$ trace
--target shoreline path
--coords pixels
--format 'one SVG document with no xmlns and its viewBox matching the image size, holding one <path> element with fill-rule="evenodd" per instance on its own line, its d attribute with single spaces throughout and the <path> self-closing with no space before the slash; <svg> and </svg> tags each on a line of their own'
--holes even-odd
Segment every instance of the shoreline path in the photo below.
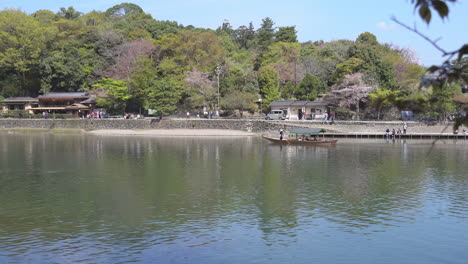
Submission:
<svg viewBox="0 0 468 264">
<path fill-rule="evenodd" d="M 166 137 L 171 136 L 234 136 L 255 136 L 259 134 L 250 132 L 238 130 L 211 129 L 143 129 L 139 130 L 123 129 L 103 129 L 99 130 L 94 130 L 87 132 L 95 135 L 135 135 L 158 136 L 162 136 Z"/>
</svg>

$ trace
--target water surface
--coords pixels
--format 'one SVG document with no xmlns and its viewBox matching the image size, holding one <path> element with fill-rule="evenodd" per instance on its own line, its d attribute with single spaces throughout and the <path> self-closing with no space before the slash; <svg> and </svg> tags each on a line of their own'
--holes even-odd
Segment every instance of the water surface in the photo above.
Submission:
<svg viewBox="0 0 468 264">
<path fill-rule="evenodd" d="M 468 252 L 466 244 L 468 236 L 468 143 L 464 141 L 350 141 L 342 140 L 334 147 L 276 146 L 256 137 L 242 138 L 193 138 L 115 137 L 40 133 L 0 133 L 0 263 L 343 263 L 466 263 Z"/>
</svg>

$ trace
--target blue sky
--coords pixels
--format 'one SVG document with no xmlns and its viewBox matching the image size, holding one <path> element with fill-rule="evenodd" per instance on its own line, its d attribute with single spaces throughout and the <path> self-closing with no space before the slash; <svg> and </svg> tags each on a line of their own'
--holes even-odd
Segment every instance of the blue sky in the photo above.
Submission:
<svg viewBox="0 0 468 264">
<path fill-rule="evenodd" d="M 368 31 L 376 35 L 380 43 L 390 43 L 400 47 L 414 50 L 421 64 L 428 65 L 437 64 L 443 61 L 442 54 L 433 47 L 429 43 L 413 33 L 393 23 L 390 19 L 392 15 L 411 26 L 416 25 L 419 30 L 433 39 L 441 38 L 437 43 L 448 51 L 457 49 L 467 42 L 468 22 L 468 2 L 460 2 L 450 5 L 450 16 L 448 20 L 442 22 L 438 15 L 433 14 L 433 20 L 429 27 L 424 24 L 414 11 L 410 0 L 355 0 L 351 1 L 341 0 L 260 0 L 256 1 L 250 0 L 223 1 L 209 0 L 168 0 L 164 1 L 146 0 L 82 0 L 76 1 L 54 0 L 0 0 L 0 8 L 18 8 L 29 14 L 41 9 L 46 9 L 56 12 L 62 7 L 73 6 L 76 10 L 86 13 L 93 10 L 103 11 L 117 4 L 124 2 L 132 2 L 142 7 L 145 12 L 151 14 L 155 19 L 176 21 L 182 24 L 215 29 L 225 20 L 229 20 L 234 28 L 253 22 L 256 29 L 260 26 L 262 18 L 269 17 L 274 21 L 276 26 L 289 26 L 296 25 L 299 41 L 331 40 L 346 39 L 354 40 L 360 33 Z"/>
</svg>

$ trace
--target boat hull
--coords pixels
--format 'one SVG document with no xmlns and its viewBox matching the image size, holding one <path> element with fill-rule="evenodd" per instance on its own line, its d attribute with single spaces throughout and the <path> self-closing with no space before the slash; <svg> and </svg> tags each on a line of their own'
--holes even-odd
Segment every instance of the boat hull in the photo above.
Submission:
<svg viewBox="0 0 468 264">
<path fill-rule="evenodd" d="M 284 138 L 281 141 L 279 138 L 275 138 L 266 136 L 261 136 L 265 139 L 277 144 L 292 145 L 331 145 L 335 144 L 339 140 L 335 139 L 324 139 L 310 140 L 306 140 L 300 141 L 296 139 L 292 139 Z"/>
</svg>

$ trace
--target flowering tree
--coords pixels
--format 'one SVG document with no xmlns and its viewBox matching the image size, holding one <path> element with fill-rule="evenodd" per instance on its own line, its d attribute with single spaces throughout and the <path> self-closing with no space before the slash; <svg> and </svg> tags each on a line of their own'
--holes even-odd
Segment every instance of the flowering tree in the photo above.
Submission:
<svg viewBox="0 0 468 264">
<path fill-rule="evenodd" d="M 345 75 L 342 81 L 336 85 L 332 86 L 331 92 L 337 100 L 340 107 L 348 107 L 354 106 L 356 107 L 357 117 L 359 120 L 359 106 L 361 102 L 365 102 L 369 93 L 375 89 L 375 87 L 368 85 L 364 82 L 362 73 L 354 73 L 356 74 Z"/>
<path fill-rule="evenodd" d="M 205 107 L 210 105 L 208 104 L 213 103 L 216 96 L 215 82 L 209 79 L 208 73 L 197 71 L 199 70 L 195 70 L 187 73 L 184 82 L 185 85 L 189 90 L 190 97 L 189 100 L 193 107 Z"/>
<path fill-rule="evenodd" d="M 136 65 L 139 58 L 142 57 L 150 57 L 155 51 L 155 47 L 153 43 L 147 40 L 138 40 L 123 44 L 119 46 L 117 51 L 115 64 L 107 70 L 104 74 L 106 77 L 115 79 L 120 80 L 129 80 L 132 71 Z"/>
</svg>

